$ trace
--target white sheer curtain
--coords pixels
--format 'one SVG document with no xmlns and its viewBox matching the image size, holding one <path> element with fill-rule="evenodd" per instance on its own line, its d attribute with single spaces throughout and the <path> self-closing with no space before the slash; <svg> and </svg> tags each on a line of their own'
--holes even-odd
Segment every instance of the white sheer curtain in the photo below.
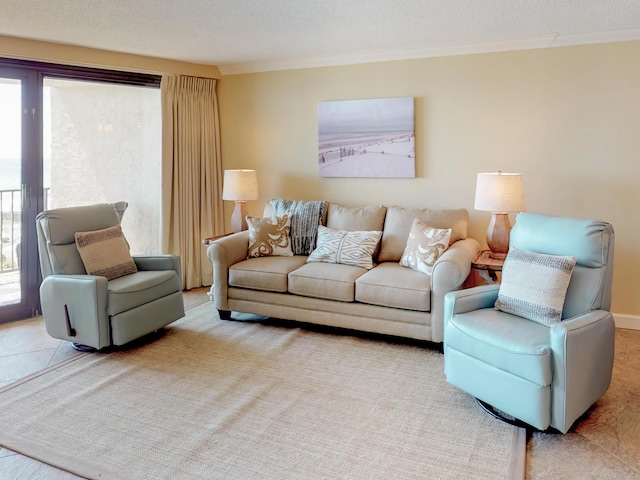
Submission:
<svg viewBox="0 0 640 480">
<path fill-rule="evenodd" d="M 219 121 L 215 79 L 193 77 L 177 75 L 164 75 L 161 81 L 163 125 L 163 168 L 162 251 L 180 255 L 182 267 L 182 289 L 189 289 L 212 284 L 212 266 L 206 256 L 206 248 L 202 243 L 203 238 L 221 234 L 224 228 L 222 199 L 222 171 L 220 153 Z"/>
</svg>

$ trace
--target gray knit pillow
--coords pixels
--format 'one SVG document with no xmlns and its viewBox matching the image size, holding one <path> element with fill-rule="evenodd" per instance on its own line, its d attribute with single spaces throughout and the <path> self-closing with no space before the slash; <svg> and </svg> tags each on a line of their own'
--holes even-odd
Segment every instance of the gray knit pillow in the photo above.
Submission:
<svg viewBox="0 0 640 480">
<path fill-rule="evenodd" d="M 566 294 L 573 270 L 576 263 L 576 258 L 571 256 L 558 256 L 542 254 L 517 249 L 512 247 L 509 251 L 503 267 L 502 279 L 497 300 L 494 305 L 496 309 L 522 317 L 549 326 L 559 323 L 562 318 L 562 312 Z"/>
</svg>

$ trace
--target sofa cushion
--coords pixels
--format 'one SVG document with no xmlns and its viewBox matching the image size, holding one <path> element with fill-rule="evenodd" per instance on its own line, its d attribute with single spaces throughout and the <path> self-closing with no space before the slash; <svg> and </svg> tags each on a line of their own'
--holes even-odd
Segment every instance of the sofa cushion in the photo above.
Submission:
<svg viewBox="0 0 640 480">
<path fill-rule="evenodd" d="M 288 288 L 288 274 L 306 263 L 306 256 L 286 256 L 284 257 L 263 257 L 253 258 L 236 263 L 229 268 L 229 278 L 228 282 L 230 286 L 261 290 L 277 292 L 287 292 Z"/>
<path fill-rule="evenodd" d="M 436 261 L 449 246 L 449 241 L 451 234 L 451 229 L 440 229 L 434 228 L 415 218 L 410 232 L 405 249 L 400 261 L 401 265 L 426 274 L 431 274 Z"/>
<path fill-rule="evenodd" d="M 432 227 L 443 229 L 451 228 L 450 244 L 467 237 L 468 211 L 464 209 L 451 209 L 435 210 L 414 208 L 412 209 L 393 206 L 387 208 L 378 262 L 388 261 L 399 262 L 404 251 L 413 222 L 416 218 Z"/>
<path fill-rule="evenodd" d="M 291 239 L 289 235 L 290 231 L 291 220 L 289 214 L 284 214 L 280 216 L 258 218 L 247 216 L 246 219 L 248 225 L 249 235 L 248 257 L 279 256 L 292 256 Z"/>
<path fill-rule="evenodd" d="M 500 310 L 549 326 L 561 322 L 564 302 L 571 276 L 576 263 L 576 258 L 572 256 L 563 256 L 549 255 L 526 251 L 511 247 L 504 263 L 501 285 L 495 307 Z"/>
<path fill-rule="evenodd" d="M 75 240 L 78 251 L 88 274 L 105 277 L 111 280 L 137 272 L 136 265 L 129 252 L 129 246 L 122 232 L 120 224 L 115 226 L 99 230 L 86 232 L 75 232 Z"/>
<path fill-rule="evenodd" d="M 349 265 L 320 263 L 307 263 L 307 264 L 293 271 L 289 275 L 289 292 L 294 294 L 318 298 L 347 302 L 353 302 L 355 299 L 355 280 L 368 271 L 363 268 Z"/>
<path fill-rule="evenodd" d="M 430 277 L 419 272 L 408 269 L 395 262 L 386 262 L 380 264 L 360 277 L 356 281 L 356 288 L 355 299 L 360 302 L 389 307 L 420 311 L 430 311 Z"/>
<path fill-rule="evenodd" d="M 318 262 L 333 263 L 357 266 L 368 269 L 373 268 L 373 263 L 372 256 L 379 242 L 382 232 L 380 231 L 355 231 L 335 230 L 319 225 L 318 230 L 317 248 L 308 256 L 307 262 Z"/>
<path fill-rule="evenodd" d="M 336 230 L 357 231 L 382 231 L 385 219 L 386 207 L 377 205 L 354 208 L 346 207 L 333 203 L 329 205 L 327 216 L 326 227 Z"/>
</svg>

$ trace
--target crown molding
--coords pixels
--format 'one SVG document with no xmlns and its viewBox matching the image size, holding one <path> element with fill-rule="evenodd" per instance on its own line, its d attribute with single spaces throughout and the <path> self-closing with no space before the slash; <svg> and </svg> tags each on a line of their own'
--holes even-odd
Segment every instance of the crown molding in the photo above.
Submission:
<svg viewBox="0 0 640 480">
<path fill-rule="evenodd" d="M 222 76 L 252 73 L 349 65 L 415 59 L 500 52 L 580 45 L 619 42 L 640 40 L 640 29 L 625 29 L 620 30 L 593 32 L 581 34 L 562 34 L 556 33 L 501 41 L 413 48 L 407 49 L 397 49 L 346 55 L 312 57 L 297 59 L 227 64 L 217 65 Z"/>
</svg>

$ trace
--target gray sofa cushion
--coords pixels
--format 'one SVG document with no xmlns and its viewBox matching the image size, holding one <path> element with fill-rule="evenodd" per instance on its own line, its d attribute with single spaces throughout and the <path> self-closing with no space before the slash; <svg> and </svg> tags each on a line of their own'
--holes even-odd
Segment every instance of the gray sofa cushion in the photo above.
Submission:
<svg viewBox="0 0 640 480">
<path fill-rule="evenodd" d="M 394 262 L 383 262 L 356 280 L 356 300 L 365 303 L 389 307 L 420 311 L 430 311 L 430 281 L 431 277 L 420 272 L 412 270 Z"/>
<path fill-rule="evenodd" d="M 318 298 L 348 302 L 353 302 L 355 299 L 355 280 L 368 271 L 364 268 L 353 266 L 340 264 L 318 263 L 309 263 L 293 271 L 289 275 L 289 292 L 294 294 Z"/>
<path fill-rule="evenodd" d="M 288 273 L 294 270 L 305 264 L 307 256 L 279 256 L 277 257 L 261 257 L 253 258 L 236 263 L 229 268 L 229 278 L 228 282 L 230 286 L 276 292 L 288 292 Z"/>
<path fill-rule="evenodd" d="M 450 245 L 459 240 L 467 238 L 468 211 L 464 209 L 449 209 L 437 210 L 413 208 L 414 209 L 391 206 L 387 209 L 378 261 L 383 262 L 388 261 L 399 262 L 404 251 L 413 222 L 416 218 L 432 227 L 442 229 L 452 228 Z"/>
</svg>

